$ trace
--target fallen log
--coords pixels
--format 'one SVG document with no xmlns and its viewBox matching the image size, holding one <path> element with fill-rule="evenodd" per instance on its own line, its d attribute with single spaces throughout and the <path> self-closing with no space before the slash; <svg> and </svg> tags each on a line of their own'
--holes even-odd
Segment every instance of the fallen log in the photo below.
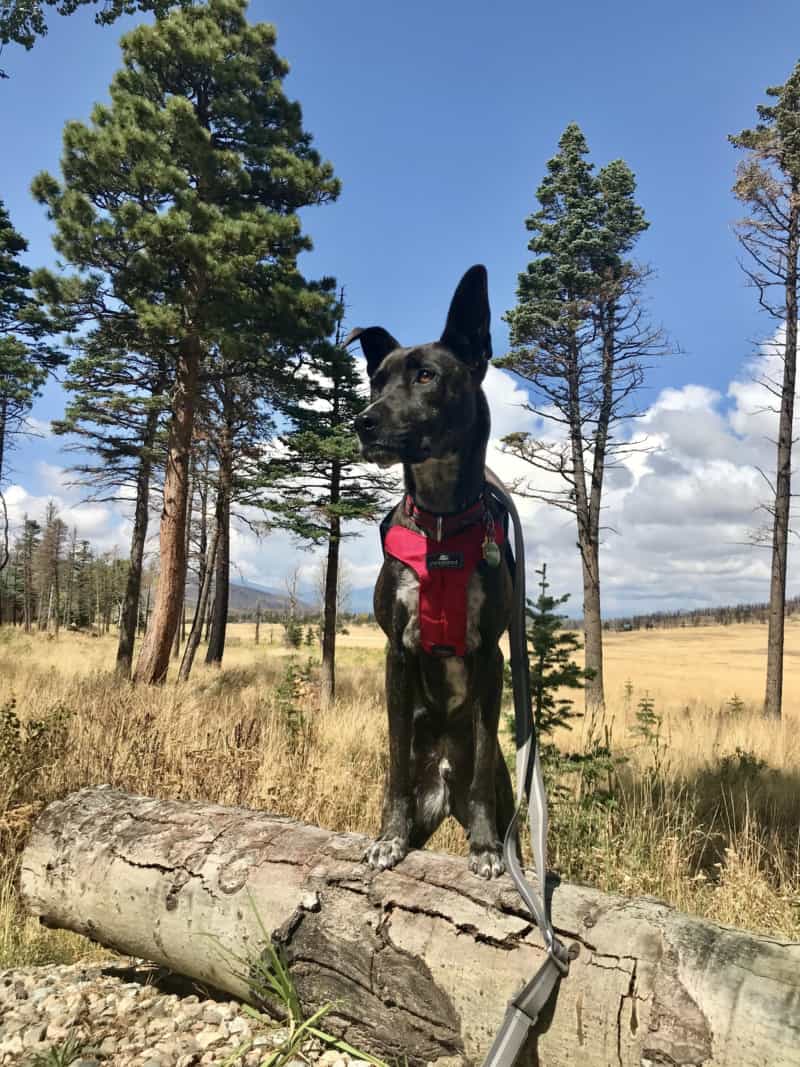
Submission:
<svg viewBox="0 0 800 1067">
<path fill-rule="evenodd" d="M 310 1011 L 328 1000 L 337 1002 L 325 1025 L 384 1058 L 407 1056 L 410 1063 L 480 1063 L 503 1017 L 507 1001 L 542 963 L 541 941 L 507 877 L 488 884 L 470 873 L 463 859 L 425 851 L 412 853 L 394 872 L 372 872 L 359 861 L 367 840 L 360 835 L 332 832 L 268 814 L 201 803 L 162 801 L 100 787 L 81 791 L 50 805 L 37 821 L 22 860 L 21 891 L 28 908 L 47 925 L 76 931 L 124 954 L 146 958 L 246 1000 L 254 998 L 246 976 L 230 955 L 254 959 L 264 948 L 264 931 L 285 946 L 302 1004 Z M 574 885 L 553 885 L 553 918 L 558 933 L 581 944 L 581 954 L 538 1023 L 527 1062 L 586 1067 L 669 1064 L 733 1067 L 800 1065 L 800 945 L 692 919 L 653 899 L 629 899 Z"/>
</svg>

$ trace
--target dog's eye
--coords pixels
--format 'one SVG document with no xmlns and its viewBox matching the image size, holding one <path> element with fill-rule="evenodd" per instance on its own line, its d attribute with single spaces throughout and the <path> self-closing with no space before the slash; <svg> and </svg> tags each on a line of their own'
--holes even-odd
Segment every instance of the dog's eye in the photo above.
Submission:
<svg viewBox="0 0 800 1067">
<path fill-rule="evenodd" d="M 436 373 L 426 368 L 422 368 L 416 373 L 415 382 L 419 384 L 427 384 L 433 381 L 436 377 Z"/>
</svg>

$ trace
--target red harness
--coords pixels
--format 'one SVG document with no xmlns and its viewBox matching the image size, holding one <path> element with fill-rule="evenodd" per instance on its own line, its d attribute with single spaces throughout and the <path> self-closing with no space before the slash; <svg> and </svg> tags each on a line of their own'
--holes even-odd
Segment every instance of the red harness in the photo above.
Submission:
<svg viewBox="0 0 800 1067">
<path fill-rule="evenodd" d="M 502 523 L 487 522 L 485 505 L 482 499 L 466 511 L 453 515 L 440 516 L 417 508 L 407 495 L 403 503 L 405 513 L 427 532 L 419 532 L 397 525 L 389 527 L 383 537 L 384 552 L 413 569 L 419 581 L 419 612 L 421 643 L 424 651 L 433 655 L 463 657 L 466 653 L 466 637 L 468 616 L 467 593 L 469 581 L 477 566 L 484 558 L 484 543 L 491 538 L 500 547 L 505 541 Z"/>
</svg>

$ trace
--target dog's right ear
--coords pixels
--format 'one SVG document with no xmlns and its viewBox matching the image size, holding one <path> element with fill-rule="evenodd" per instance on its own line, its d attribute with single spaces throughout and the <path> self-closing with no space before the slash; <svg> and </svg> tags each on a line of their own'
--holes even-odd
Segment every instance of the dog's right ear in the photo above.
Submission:
<svg viewBox="0 0 800 1067">
<path fill-rule="evenodd" d="M 344 347 L 348 347 L 354 340 L 359 340 L 367 363 L 367 369 L 370 379 L 379 366 L 390 352 L 397 348 L 401 347 L 398 341 L 382 327 L 370 327 L 368 328 L 353 328 L 344 341 Z"/>
<path fill-rule="evenodd" d="M 445 328 L 440 341 L 472 369 L 481 381 L 492 354 L 490 330 L 490 314 L 487 272 L 483 265 L 475 265 L 466 272 L 457 286 L 450 307 Z"/>
</svg>

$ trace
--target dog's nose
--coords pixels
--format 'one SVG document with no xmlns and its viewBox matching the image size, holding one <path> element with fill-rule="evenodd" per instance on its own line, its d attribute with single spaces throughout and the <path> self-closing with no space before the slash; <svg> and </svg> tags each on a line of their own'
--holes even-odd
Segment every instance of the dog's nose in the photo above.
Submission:
<svg viewBox="0 0 800 1067">
<path fill-rule="evenodd" d="M 362 437 L 367 437 L 372 435 L 377 427 L 378 423 L 376 418 L 367 410 L 358 415 L 355 420 L 355 428 L 358 435 Z"/>
</svg>

